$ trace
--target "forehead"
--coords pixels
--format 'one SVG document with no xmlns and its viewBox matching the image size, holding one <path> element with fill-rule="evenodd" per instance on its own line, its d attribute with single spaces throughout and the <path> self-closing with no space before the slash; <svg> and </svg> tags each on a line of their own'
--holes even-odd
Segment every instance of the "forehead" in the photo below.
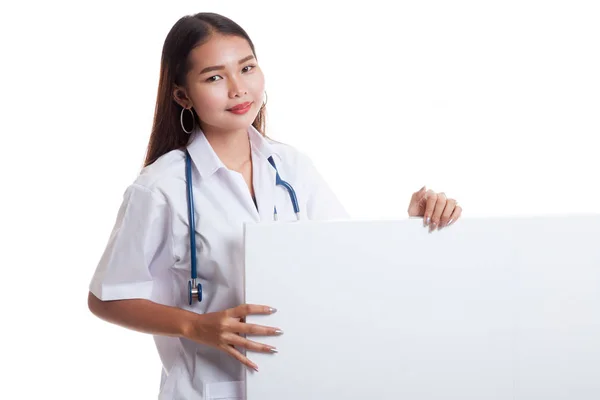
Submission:
<svg viewBox="0 0 600 400">
<path fill-rule="evenodd" d="M 227 36 L 214 33 L 208 41 L 190 51 L 189 59 L 193 63 L 194 69 L 202 69 L 206 67 L 231 64 L 236 66 L 239 60 L 253 54 L 252 50 L 247 40 L 238 36 Z"/>
</svg>

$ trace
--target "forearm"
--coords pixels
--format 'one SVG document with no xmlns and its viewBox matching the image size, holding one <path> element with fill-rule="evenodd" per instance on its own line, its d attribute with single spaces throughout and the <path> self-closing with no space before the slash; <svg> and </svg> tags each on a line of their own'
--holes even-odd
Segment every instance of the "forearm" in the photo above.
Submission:
<svg viewBox="0 0 600 400">
<path fill-rule="evenodd" d="M 90 292 L 88 298 L 88 306 L 91 312 L 98 317 L 106 321 L 140 332 L 156 335 L 184 337 L 190 320 L 198 315 L 189 311 L 174 307 L 162 305 L 145 299 L 134 299 L 107 301 L 103 301 L 97 298 L 94 294 Z"/>
</svg>

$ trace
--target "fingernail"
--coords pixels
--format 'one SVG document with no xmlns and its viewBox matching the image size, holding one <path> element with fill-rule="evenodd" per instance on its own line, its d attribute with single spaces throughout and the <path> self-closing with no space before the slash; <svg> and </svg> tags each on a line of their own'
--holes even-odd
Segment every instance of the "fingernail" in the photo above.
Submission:
<svg viewBox="0 0 600 400">
<path fill-rule="evenodd" d="M 435 222 L 431 224 L 431 232 L 433 232 L 436 228 L 437 224 Z"/>
<path fill-rule="evenodd" d="M 275 308 L 269 308 L 269 311 L 271 314 L 277 312 L 277 309 Z"/>
<path fill-rule="evenodd" d="M 257 373 L 259 370 L 257 366 L 255 366 L 254 369 Z"/>
<path fill-rule="evenodd" d="M 275 332 L 276 335 L 280 335 L 284 333 L 283 332 L 281 329 L 277 329 Z"/>
<path fill-rule="evenodd" d="M 428 226 L 430 223 L 431 218 L 429 217 L 426 218 L 426 222 L 425 226 Z"/>
<path fill-rule="evenodd" d="M 450 219 L 447 224 L 448 227 L 453 221 L 453 219 Z"/>
<path fill-rule="evenodd" d="M 278 353 L 278 350 L 275 348 L 270 348 L 270 352 L 273 353 Z"/>
</svg>

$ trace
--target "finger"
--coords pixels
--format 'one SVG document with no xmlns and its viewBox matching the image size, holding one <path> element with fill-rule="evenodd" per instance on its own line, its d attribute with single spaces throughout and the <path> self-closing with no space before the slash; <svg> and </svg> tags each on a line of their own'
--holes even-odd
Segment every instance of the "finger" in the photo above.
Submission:
<svg viewBox="0 0 600 400">
<path fill-rule="evenodd" d="M 461 216 L 462 212 L 462 207 L 458 205 L 456 205 L 450 218 L 447 225 L 448 226 L 452 224 Z"/>
<path fill-rule="evenodd" d="M 411 204 L 412 203 L 420 201 L 425 195 L 426 193 L 426 186 L 423 186 L 420 190 L 414 193 L 413 192 Z"/>
<path fill-rule="evenodd" d="M 275 313 L 277 310 L 271 307 L 262 305 L 244 304 L 228 310 L 226 314 L 231 317 L 238 318 L 243 318 L 249 315 L 254 314 L 267 315 Z"/>
<path fill-rule="evenodd" d="M 235 358 L 243 364 L 253 369 L 258 372 L 258 366 L 246 357 L 239 352 L 238 350 L 233 347 L 229 345 L 223 345 L 221 348 L 227 353 L 234 357 Z"/>
<path fill-rule="evenodd" d="M 447 202 L 446 194 L 442 192 L 438 194 L 433 213 L 431 217 L 431 222 L 430 231 L 434 231 L 438 227 L 440 223 L 441 216 L 445 207 Z"/>
<path fill-rule="evenodd" d="M 426 203 L 424 216 L 425 226 L 429 226 L 430 222 L 437 200 L 437 194 L 431 190 L 428 190 L 426 196 Z"/>
<path fill-rule="evenodd" d="M 258 352 L 267 353 L 278 353 L 276 347 L 268 345 L 247 339 L 233 333 L 223 334 L 223 340 L 232 345 L 245 348 L 249 350 Z"/>
<path fill-rule="evenodd" d="M 238 322 L 236 323 L 232 323 L 228 331 L 237 333 L 246 334 L 257 336 L 270 336 L 279 335 L 283 333 L 281 329 L 274 327 Z"/>
<path fill-rule="evenodd" d="M 421 205 L 426 194 L 426 187 L 424 186 L 417 192 L 413 193 L 413 194 L 409 203 L 409 205 L 407 211 L 410 215 L 418 215 L 418 211 L 421 207 Z"/>
<path fill-rule="evenodd" d="M 452 199 L 447 199 L 446 205 L 440 219 L 440 223 L 439 228 L 445 227 L 448 223 L 457 204 L 456 200 Z"/>
</svg>

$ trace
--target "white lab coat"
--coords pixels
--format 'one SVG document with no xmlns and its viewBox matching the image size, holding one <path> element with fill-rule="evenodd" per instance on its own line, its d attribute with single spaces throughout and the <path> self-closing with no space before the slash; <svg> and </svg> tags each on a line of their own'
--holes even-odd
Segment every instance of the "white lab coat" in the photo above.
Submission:
<svg viewBox="0 0 600 400">
<path fill-rule="evenodd" d="M 253 180 L 258 212 L 241 173 L 230 170 L 222 163 L 201 130 L 194 131 L 187 147 L 192 157 L 198 265 L 198 277 L 203 286 L 203 301 L 188 305 L 187 286 L 190 275 L 190 259 L 185 174 L 185 153 L 181 150 L 173 150 L 142 170 L 138 178 L 127 189 L 108 243 L 90 283 L 90 291 L 102 300 L 142 298 L 162 304 L 183 308 L 200 314 L 224 310 L 243 303 L 243 224 L 249 222 L 273 221 L 273 209 L 276 204 L 279 221 L 292 221 L 296 219 L 288 193 L 284 188 L 275 185 L 275 172 L 267 158 L 273 156 L 281 177 L 292 185 L 296 191 L 302 219 L 319 220 L 348 218 L 346 211 L 307 157 L 291 146 L 268 140 L 251 126 L 248 131 L 252 152 Z M 182 338 L 155 336 L 155 342 L 163 365 L 159 400 L 208 399 L 244 399 L 244 365 L 222 351 Z"/>
</svg>

